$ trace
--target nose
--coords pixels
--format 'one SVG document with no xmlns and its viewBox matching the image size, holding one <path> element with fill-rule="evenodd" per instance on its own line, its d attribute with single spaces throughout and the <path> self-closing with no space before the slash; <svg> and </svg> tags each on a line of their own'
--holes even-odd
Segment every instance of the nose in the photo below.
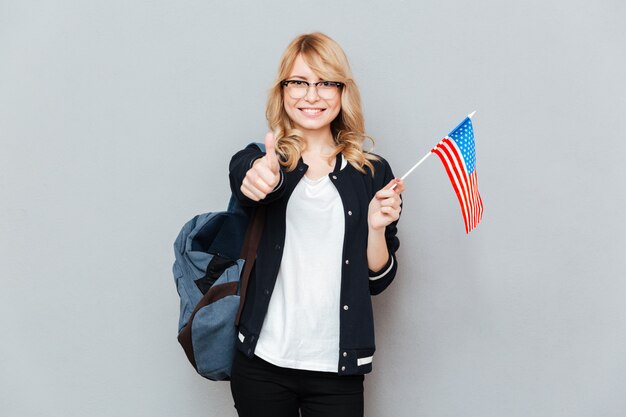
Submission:
<svg viewBox="0 0 626 417">
<path fill-rule="evenodd" d="M 314 85 L 309 85 L 309 86 L 303 99 L 308 102 L 311 103 L 318 101 L 320 98 L 317 91 L 317 87 Z"/>
</svg>

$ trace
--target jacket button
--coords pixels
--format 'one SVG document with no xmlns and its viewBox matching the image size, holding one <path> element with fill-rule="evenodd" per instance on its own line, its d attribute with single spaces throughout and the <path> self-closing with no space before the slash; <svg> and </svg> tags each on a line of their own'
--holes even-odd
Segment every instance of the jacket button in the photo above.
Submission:
<svg viewBox="0 0 626 417">
<path fill-rule="evenodd" d="M 341 369 L 343 371 L 345 371 L 346 367 L 344 366 L 342 366 Z"/>
<path fill-rule="evenodd" d="M 337 178 L 337 176 L 336 175 L 332 175 L 332 178 L 336 180 Z"/>
<path fill-rule="evenodd" d="M 277 244 L 275 246 L 275 250 L 277 250 L 277 251 L 281 249 L 281 245 Z"/>
<path fill-rule="evenodd" d="M 352 216 L 352 211 L 349 210 L 348 213 L 349 216 Z"/>
<path fill-rule="evenodd" d="M 347 357 L 347 352 L 343 352 L 343 357 Z"/>
<path fill-rule="evenodd" d="M 266 290 L 265 288 L 264 293 L 267 297 L 270 293 L 271 292 L 267 289 Z"/>
<path fill-rule="evenodd" d="M 349 306 L 348 305 L 344 305 L 343 308 L 343 309 L 347 311 L 349 308 Z"/>
<path fill-rule="evenodd" d="M 345 264 L 349 264 L 349 260 L 347 258 L 345 261 Z"/>
</svg>

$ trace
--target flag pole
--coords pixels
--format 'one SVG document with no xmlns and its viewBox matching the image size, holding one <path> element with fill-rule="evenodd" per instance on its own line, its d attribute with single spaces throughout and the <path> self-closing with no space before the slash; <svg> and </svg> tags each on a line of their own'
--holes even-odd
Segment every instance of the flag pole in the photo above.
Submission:
<svg viewBox="0 0 626 417">
<path fill-rule="evenodd" d="M 425 156 L 420 159 L 411 169 L 404 174 L 401 178 L 403 180 L 411 173 L 424 161 L 433 153 L 430 150 Z"/>
<path fill-rule="evenodd" d="M 432 150 L 423 157 L 410 169 L 401 177 L 401 180 L 403 180 L 410 174 L 423 162 L 432 154 Z M 475 115 L 476 111 L 471 112 L 467 117 L 471 118 Z M 397 184 L 394 184 L 391 188 L 392 191 L 395 188 Z"/>
<path fill-rule="evenodd" d="M 401 177 L 401 180 L 403 180 L 414 170 L 425 160 L 433 153 L 430 151 L 423 157 L 422 157 L 420 161 L 419 161 Z M 395 189 L 395 188 L 397 185 L 398 184 L 394 184 L 391 188 L 391 190 Z"/>
</svg>

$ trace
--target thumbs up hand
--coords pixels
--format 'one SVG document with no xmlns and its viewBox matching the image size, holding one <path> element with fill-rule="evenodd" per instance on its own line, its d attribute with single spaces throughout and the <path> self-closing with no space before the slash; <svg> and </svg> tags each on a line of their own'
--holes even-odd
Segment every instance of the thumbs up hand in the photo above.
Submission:
<svg viewBox="0 0 626 417">
<path fill-rule="evenodd" d="M 268 132 L 265 136 L 264 140 L 266 149 L 266 155 L 256 160 L 247 172 L 240 188 L 243 194 L 254 201 L 260 201 L 273 191 L 280 181 L 280 165 L 275 150 L 275 144 L 276 140 L 273 132 Z"/>
</svg>

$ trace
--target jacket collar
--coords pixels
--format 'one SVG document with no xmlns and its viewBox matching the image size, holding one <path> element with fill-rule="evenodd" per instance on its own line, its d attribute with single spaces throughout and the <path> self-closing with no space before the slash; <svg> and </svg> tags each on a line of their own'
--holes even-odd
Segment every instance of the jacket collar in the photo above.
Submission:
<svg viewBox="0 0 626 417">
<path fill-rule="evenodd" d="M 336 173 L 344 169 L 347 165 L 347 161 L 342 153 L 339 153 L 336 157 L 335 168 L 334 166 L 333 173 Z"/>
<path fill-rule="evenodd" d="M 349 164 L 342 153 L 339 153 L 336 157 L 335 165 L 333 169 L 332 173 L 336 173 L 344 169 Z M 301 156 L 298 163 L 298 169 L 301 171 L 306 171 L 308 168 L 308 166 L 303 160 Z"/>
</svg>

